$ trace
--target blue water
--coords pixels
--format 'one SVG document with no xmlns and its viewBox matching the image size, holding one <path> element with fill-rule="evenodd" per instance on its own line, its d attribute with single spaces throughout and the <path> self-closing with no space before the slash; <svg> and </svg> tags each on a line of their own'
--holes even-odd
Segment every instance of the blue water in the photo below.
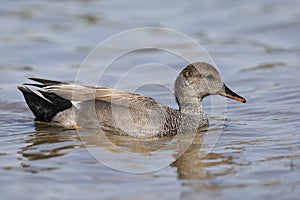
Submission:
<svg viewBox="0 0 300 200">
<path fill-rule="evenodd" d="M 270 0 L 245 2 L 239 1 L 165 1 L 161 2 L 147 1 L 96 1 L 92 0 L 60 1 L 37 0 L 19 1 L 3 0 L 0 9 L 0 51 L 1 55 L 0 64 L 0 199 L 164 199 L 240 199 L 246 197 L 250 199 L 298 199 L 300 192 L 300 128 L 299 121 L 300 85 L 299 81 L 300 67 L 300 2 L 295 0 L 282 1 Z M 227 85 L 247 99 L 247 104 L 242 104 L 227 100 L 225 126 L 218 141 L 203 159 L 199 153 L 201 142 L 191 146 L 179 159 L 173 160 L 176 151 L 172 149 L 157 153 L 156 149 L 168 144 L 168 140 L 142 141 L 126 137 L 109 136 L 110 142 L 129 152 L 139 152 L 133 165 L 126 165 L 126 169 L 139 170 L 139 166 L 146 163 L 151 172 L 134 174 L 111 169 L 94 158 L 93 150 L 107 152 L 105 159 L 121 167 L 127 157 L 111 149 L 108 142 L 95 141 L 101 148 L 96 145 L 87 149 L 80 134 L 74 130 L 34 123 L 34 118 L 26 105 L 20 92 L 16 89 L 16 85 L 26 82 L 28 77 L 39 77 L 67 81 L 93 82 L 90 78 L 98 74 L 107 58 L 116 55 L 125 47 L 117 44 L 111 48 L 105 48 L 103 53 L 90 65 L 85 66 L 86 74 L 81 74 L 83 79 L 77 80 L 79 68 L 86 57 L 94 47 L 111 36 L 126 30 L 141 27 L 157 27 L 173 29 L 189 36 L 202 45 L 208 52 L 218 67 Z M 101 85 L 114 87 L 132 67 L 150 63 L 161 63 L 172 67 L 173 71 L 153 70 L 145 67 L 142 76 L 136 74 L 119 87 L 154 97 L 171 106 L 176 107 L 172 94 L 173 81 L 176 72 L 182 69 L 184 62 L 174 55 L 159 51 L 150 50 L 146 51 L 133 52 L 116 61 L 100 80 Z M 152 43 L 162 42 L 169 48 L 181 48 L 202 61 L 203 56 L 185 43 L 166 37 L 155 32 L 148 32 L 144 35 L 133 35 L 127 41 L 145 41 L 155 35 L 158 40 Z M 211 123 L 218 130 L 223 121 L 224 113 L 212 113 Z M 160 79 L 164 85 L 141 86 L 142 81 L 149 80 L 145 77 Z M 209 98 L 204 101 L 207 114 L 211 114 L 211 108 L 218 108 L 219 104 L 213 105 Z M 95 132 L 84 130 L 83 134 L 89 137 Z M 222 102 L 221 97 L 212 97 L 215 102 Z"/>
</svg>

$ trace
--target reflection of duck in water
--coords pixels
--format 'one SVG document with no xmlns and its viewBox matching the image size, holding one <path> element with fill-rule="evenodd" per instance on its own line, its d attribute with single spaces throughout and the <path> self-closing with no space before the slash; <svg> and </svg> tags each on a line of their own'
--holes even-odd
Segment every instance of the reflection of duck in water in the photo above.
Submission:
<svg viewBox="0 0 300 200">
<path fill-rule="evenodd" d="M 79 149 L 84 147 L 77 134 L 77 130 L 67 129 L 63 127 L 55 126 L 50 126 L 44 123 L 37 123 L 35 127 L 35 131 L 27 135 L 25 142 L 26 146 L 23 146 L 18 152 L 22 156 L 20 159 L 20 164 L 24 170 L 33 173 L 38 173 L 42 171 L 49 171 L 56 170 L 60 169 L 64 167 L 64 161 L 67 163 L 73 161 L 69 158 L 61 158 L 74 152 L 75 149 Z M 83 152 L 87 152 L 84 149 Z"/>
<path fill-rule="evenodd" d="M 171 164 L 172 167 L 176 167 L 179 180 L 180 179 L 210 179 L 214 177 L 221 176 L 228 174 L 233 173 L 232 165 L 229 164 L 232 163 L 232 156 L 228 156 L 218 153 L 211 153 L 213 152 L 208 153 L 210 147 L 206 146 L 207 145 L 204 140 L 205 134 L 209 135 L 214 134 L 221 130 L 217 129 L 211 129 L 213 130 L 202 131 L 196 134 L 190 146 L 186 149 L 182 155 L 175 156 L 176 160 Z M 205 183 L 198 182 L 195 185 L 201 186 L 202 183 L 205 188 Z"/>
<path fill-rule="evenodd" d="M 208 121 L 202 109 L 202 100 L 205 96 L 218 94 L 245 103 L 245 99 L 231 91 L 223 82 L 219 73 L 212 65 L 206 63 L 198 62 L 189 65 L 180 73 L 175 82 L 175 96 L 179 106 L 179 110 L 174 109 L 162 104 L 150 97 L 146 97 L 138 94 L 134 94 L 103 87 L 92 87 L 34 78 L 30 79 L 42 84 L 26 84 L 42 88 L 47 91 L 35 90 L 31 89 L 24 85 L 18 86 L 23 94 L 28 105 L 38 121 L 51 122 L 56 122 L 64 126 L 75 127 L 83 127 L 100 126 L 114 132 L 125 134 L 136 137 L 148 137 L 168 135 L 194 130 L 208 125 Z M 75 105 L 72 101 L 81 102 Z"/>
<path fill-rule="evenodd" d="M 84 133 L 80 134 L 80 138 L 84 141 L 85 147 L 94 148 L 93 155 L 98 155 L 97 158 L 110 167 L 118 170 L 135 173 L 148 172 L 159 169 L 168 165 L 171 164 L 172 167 L 176 168 L 179 179 L 208 179 L 233 173 L 234 171 L 232 164 L 232 156 L 220 153 L 209 153 L 211 147 L 204 139 L 209 135 L 214 135 L 223 129 L 210 127 L 210 129 L 198 131 L 197 134 L 179 134 L 175 136 L 156 137 L 148 138 L 135 138 L 126 136 L 122 136 L 111 133 L 105 133 L 105 135 L 98 130 L 94 130 L 95 132 L 88 130 Z"/>
<path fill-rule="evenodd" d="M 64 150 L 76 148 L 83 147 L 77 135 L 77 132 L 71 129 L 66 129 L 62 127 L 50 127 L 45 124 L 41 124 L 37 123 L 35 127 L 35 131 L 29 135 L 25 142 L 29 145 L 24 147 L 18 152 L 23 154 L 21 155 L 29 160 L 49 159 L 50 158 L 62 156 L 66 154 Z M 48 145 L 52 143 L 54 145 Z"/>
<path fill-rule="evenodd" d="M 173 136 L 167 137 L 137 138 L 117 135 L 112 133 L 105 133 L 105 137 L 108 137 L 110 144 L 100 143 L 104 141 L 102 137 L 98 137 L 101 130 L 91 130 L 85 129 L 79 139 L 77 131 L 56 126 L 51 127 L 44 123 L 37 123 L 36 128 L 34 133 L 28 135 L 26 140 L 27 146 L 21 148 L 19 152 L 22 156 L 21 166 L 27 171 L 33 173 L 37 173 L 43 171 L 50 171 L 64 168 L 66 164 L 74 162 L 73 158 L 80 163 L 88 163 L 95 165 L 106 160 L 102 156 L 100 160 L 94 160 L 91 156 L 87 156 L 87 150 L 81 148 L 93 148 L 103 150 L 109 152 L 108 157 L 115 159 L 114 155 L 118 155 L 124 165 L 122 169 L 137 169 L 141 170 L 144 165 L 149 165 L 149 171 L 155 170 L 164 166 L 166 158 L 173 157 L 174 162 L 170 165 L 177 169 L 178 179 L 206 179 L 231 173 L 230 165 L 225 165 L 229 163 L 231 158 L 220 154 L 209 153 L 204 158 L 203 154 L 206 153 L 200 150 L 204 144 L 202 142 L 203 131 L 198 134 L 192 134 L 193 142 L 186 144 L 186 135 L 179 135 L 179 141 L 172 141 Z M 141 155 L 136 160 L 132 160 L 120 150 L 133 153 L 135 155 Z M 210 168 L 216 166 L 221 166 L 221 171 L 213 172 L 208 173 Z M 154 164 L 150 161 L 157 158 L 158 155 L 162 155 L 161 159 L 157 159 L 159 161 Z M 182 144 L 184 146 L 190 145 L 188 149 L 181 149 Z M 91 137 L 91 142 L 86 138 L 83 139 L 82 136 Z M 131 164 L 128 168 L 125 167 L 127 162 Z M 148 161 L 141 163 L 141 159 Z M 110 162 L 119 162 L 119 159 Z M 114 147 L 112 150 L 111 145 L 112 143 Z M 37 160 L 44 160 L 42 163 Z M 173 142 L 174 145 L 168 146 Z M 75 151 L 76 157 L 73 156 Z M 179 152 L 181 150 L 186 152 Z M 45 161 L 47 164 L 43 164 Z"/>
</svg>

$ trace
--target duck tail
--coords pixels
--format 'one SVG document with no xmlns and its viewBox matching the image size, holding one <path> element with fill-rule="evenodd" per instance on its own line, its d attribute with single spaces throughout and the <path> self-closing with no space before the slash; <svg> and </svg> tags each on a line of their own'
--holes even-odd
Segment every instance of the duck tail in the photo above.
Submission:
<svg viewBox="0 0 300 200">
<path fill-rule="evenodd" d="M 55 93 L 32 89 L 24 85 L 19 85 L 18 88 L 22 93 L 28 106 L 35 116 L 37 121 L 50 122 L 56 114 L 67 109 L 72 107 L 72 105 L 71 101 L 65 99 L 55 94 Z"/>
</svg>

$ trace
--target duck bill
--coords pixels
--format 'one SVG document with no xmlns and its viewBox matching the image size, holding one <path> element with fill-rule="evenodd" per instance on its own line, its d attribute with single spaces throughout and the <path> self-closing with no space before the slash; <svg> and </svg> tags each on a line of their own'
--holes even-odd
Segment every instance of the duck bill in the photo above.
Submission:
<svg viewBox="0 0 300 200">
<path fill-rule="evenodd" d="M 218 94 L 225 97 L 238 101 L 244 103 L 246 103 L 246 99 L 240 96 L 234 92 L 230 89 L 224 84 L 224 86 L 223 90 L 219 91 Z"/>
</svg>

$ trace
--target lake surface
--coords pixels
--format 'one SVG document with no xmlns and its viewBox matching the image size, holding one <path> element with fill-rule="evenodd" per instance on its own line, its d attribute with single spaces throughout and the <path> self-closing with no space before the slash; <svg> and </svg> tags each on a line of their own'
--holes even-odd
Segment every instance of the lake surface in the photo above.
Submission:
<svg viewBox="0 0 300 200">
<path fill-rule="evenodd" d="M 0 7 L 1 23 L 0 40 L 0 177 L 0 199 L 219 199 L 298 199 L 300 195 L 300 81 L 300 2 L 296 0 L 281 1 L 277 0 L 253 1 L 249 2 L 216 0 L 210 1 L 165 1 L 161 2 L 139 1 L 96 1 L 92 0 L 60 1 L 37 0 L 23 1 L 14 1 L 4 0 Z M 163 148 L 171 143 L 172 138 L 161 138 L 142 140 L 110 134 L 101 134 L 94 130 L 69 130 L 64 128 L 34 123 L 34 118 L 24 101 L 16 86 L 25 82 L 28 77 L 39 77 L 67 81 L 77 81 L 87 84 L 97 82 L 101 85 L 125 89 L 154 97 L 166 104 L 177 107 L 171 90 L 174 77 L 184 66 L 182 59 L 169 53 L 150 49 L 131 52 L 114 61 L 109 69 L 100 74 L 102 65 L 109 58 L 116 56 L 124 48 L 122 44 L 103 49 L 102 55 L 84 66 L 85 73 L 77 74 L 85 58 L 94 47 L 111 36 L 127 30 L 141 27 L 157 27 L 173 29 L 189 36 L 202 45 L 209 53 L 229 87 L 247 99 L 246 105 L 228 99 L 224 110 L 224 99 L 220 97 L 207 98 L 204 102 L 206 112 L 210 116 L 211 128 L 204 132 L 197 134 L 194 141 L 181 141 L 188 149 L 180 156 L 175 143 L 174 148 Z M 154 34 L 156 39 L 153 44 L 162 43 L 170 49 L 182 49 L 197 58 L 198 51 L 180 40 L 153 32 L 147 31 L 142 35 L 131 35 L 127 41 L 148 41 Z M 134 66 L 140 66 L 149 63 L 158 63 L 172 67 L 170 72 L 145 66 L 142 71 L 132 71 Z M 213 136 L 217 132 L 222 134 L 216 136 L 214 145 L 203 148 L 208 136 Z M 148 77 L 160 80 L 159 84 L 146 81 Z M 199 61 L 203 61 L 205 56 L 199 54 Z"/>
</svg>

